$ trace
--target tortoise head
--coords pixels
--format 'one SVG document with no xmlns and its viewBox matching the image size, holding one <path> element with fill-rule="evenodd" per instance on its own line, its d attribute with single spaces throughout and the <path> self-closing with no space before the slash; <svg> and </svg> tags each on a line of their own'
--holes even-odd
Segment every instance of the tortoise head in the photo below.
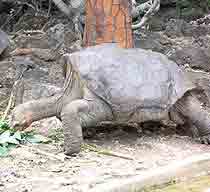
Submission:
<svg viewBox="0 0 210 192">
<path fill-rule="evenodd" d="M 25 109 L 21 106 L 23 105 L 18 105 L 20 106 L 15 107 L 13 111 L 12 112 L 11 117 L 9 121 L 9 123 L 10 127 L 15 129 L 18 130 L 23 130 L 30 126 L 30 125 L 32 122 L 32 113 L 24 110 Z"/>
</svg>

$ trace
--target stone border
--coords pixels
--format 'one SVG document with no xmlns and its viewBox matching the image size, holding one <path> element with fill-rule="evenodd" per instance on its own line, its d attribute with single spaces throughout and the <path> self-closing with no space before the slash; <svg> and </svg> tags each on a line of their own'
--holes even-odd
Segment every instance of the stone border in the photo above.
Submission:
<svg viewBox="0 0 210 192">
<path fill-rule="evenodd" d="M 198 176 L 203 175 L 207 175 L 210 171 L 210 153 L 206 153 L 204 154 L 195 156 L 184 159 L 182 162 L 175 163 L 153 170 L 148 171 L 144 171 L 142 174 L 128 179 L 118 180 L 114 180 L 114 181 L 98 185 L 87 192 L 136 192 L 146 187 L 150 187 L 155 185 L 159 185 L 170 182 L 170 181 L 174 180 L 178 180 L 189 179 Z"/>
</svg>

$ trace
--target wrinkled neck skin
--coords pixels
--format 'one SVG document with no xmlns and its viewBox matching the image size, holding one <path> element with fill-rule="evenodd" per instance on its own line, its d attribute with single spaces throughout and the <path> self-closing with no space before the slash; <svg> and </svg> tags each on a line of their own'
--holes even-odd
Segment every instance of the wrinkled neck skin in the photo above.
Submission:
<svg viewBox="0 0 210 192">
<path fill-rule="evenodd" d="M 60 115 L 60 113 L 65 106 L 72 101 L 79 99 L 82 99 L 84 95 L 84 85 L 80 77 L 79 72 L 76 71 L 72 66 L 68 60 L 67 63 L 67 73 L 66 77 L 62 91 L 62 96 L 58 99 L 57 104 L 57 114 Z"/>
</svg>

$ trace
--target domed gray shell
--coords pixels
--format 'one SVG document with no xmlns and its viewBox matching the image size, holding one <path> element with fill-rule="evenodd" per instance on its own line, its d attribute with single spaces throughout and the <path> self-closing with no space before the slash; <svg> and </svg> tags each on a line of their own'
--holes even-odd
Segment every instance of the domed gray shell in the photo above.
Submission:
<svg viewBox="0 0 210 192">
<path fill-rule="evenodd" d="M 114 44 L 104 44 L 88 48 L 70 55 L 70 61 L 73 65 L 80 73 L 81 77 L 86 81 L 87 87 L 104 100 L 111 106 L 115 115 L 124 114 L 127 116 L 140 110 L 144 117 L 142 120 L 148 119 L 149 120 L 159 118 L 160 112 L 165 112 L 180 98 L 189 90 L 195 88 L 195 85 L 188 80 L 182 70 L 178 67 L 176 63 L 170 60 L 162 54 L 148 50 L 138 49 L 127 49 L 119 48 Z M 158 117 L 151 117 L 151 114 L 155 115 Z M 146 118 L 146 112 L 148 117 Z"/>
</svg>

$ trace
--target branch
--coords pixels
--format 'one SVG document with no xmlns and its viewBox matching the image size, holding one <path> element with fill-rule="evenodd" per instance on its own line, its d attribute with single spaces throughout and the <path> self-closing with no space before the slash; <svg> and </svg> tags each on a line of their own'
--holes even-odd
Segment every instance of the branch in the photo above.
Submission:
<svg viewBox="0 0 210 192">
<path fill-rule="evenodd" d="M 140 15 L 139 14 L 144 12 L 148 10 L 149 10 L 149 9 L 151 6 L 151 1 L 147 1 L 147 2 L 141 4 L 137 6 L 136 5 L 135 1 L 133 4 L 132 2 L 132 12 L 131 15 L 132 13 L 132 18 L 136 18 Z"/>
<path fill-rule="evenodd" d="M 149 0 L 151 1 L 146 3 L 149 3 L 144 5 L 145 7 L 143 8 L 147 8 L 150 3 L 150 7 L 149 9 L 143 17 L 139 23 L 132 25 L 132 29 L 137 29 L 143 26 L 159 9 L 160 7 L 160 0 Z"/>
</svg>

